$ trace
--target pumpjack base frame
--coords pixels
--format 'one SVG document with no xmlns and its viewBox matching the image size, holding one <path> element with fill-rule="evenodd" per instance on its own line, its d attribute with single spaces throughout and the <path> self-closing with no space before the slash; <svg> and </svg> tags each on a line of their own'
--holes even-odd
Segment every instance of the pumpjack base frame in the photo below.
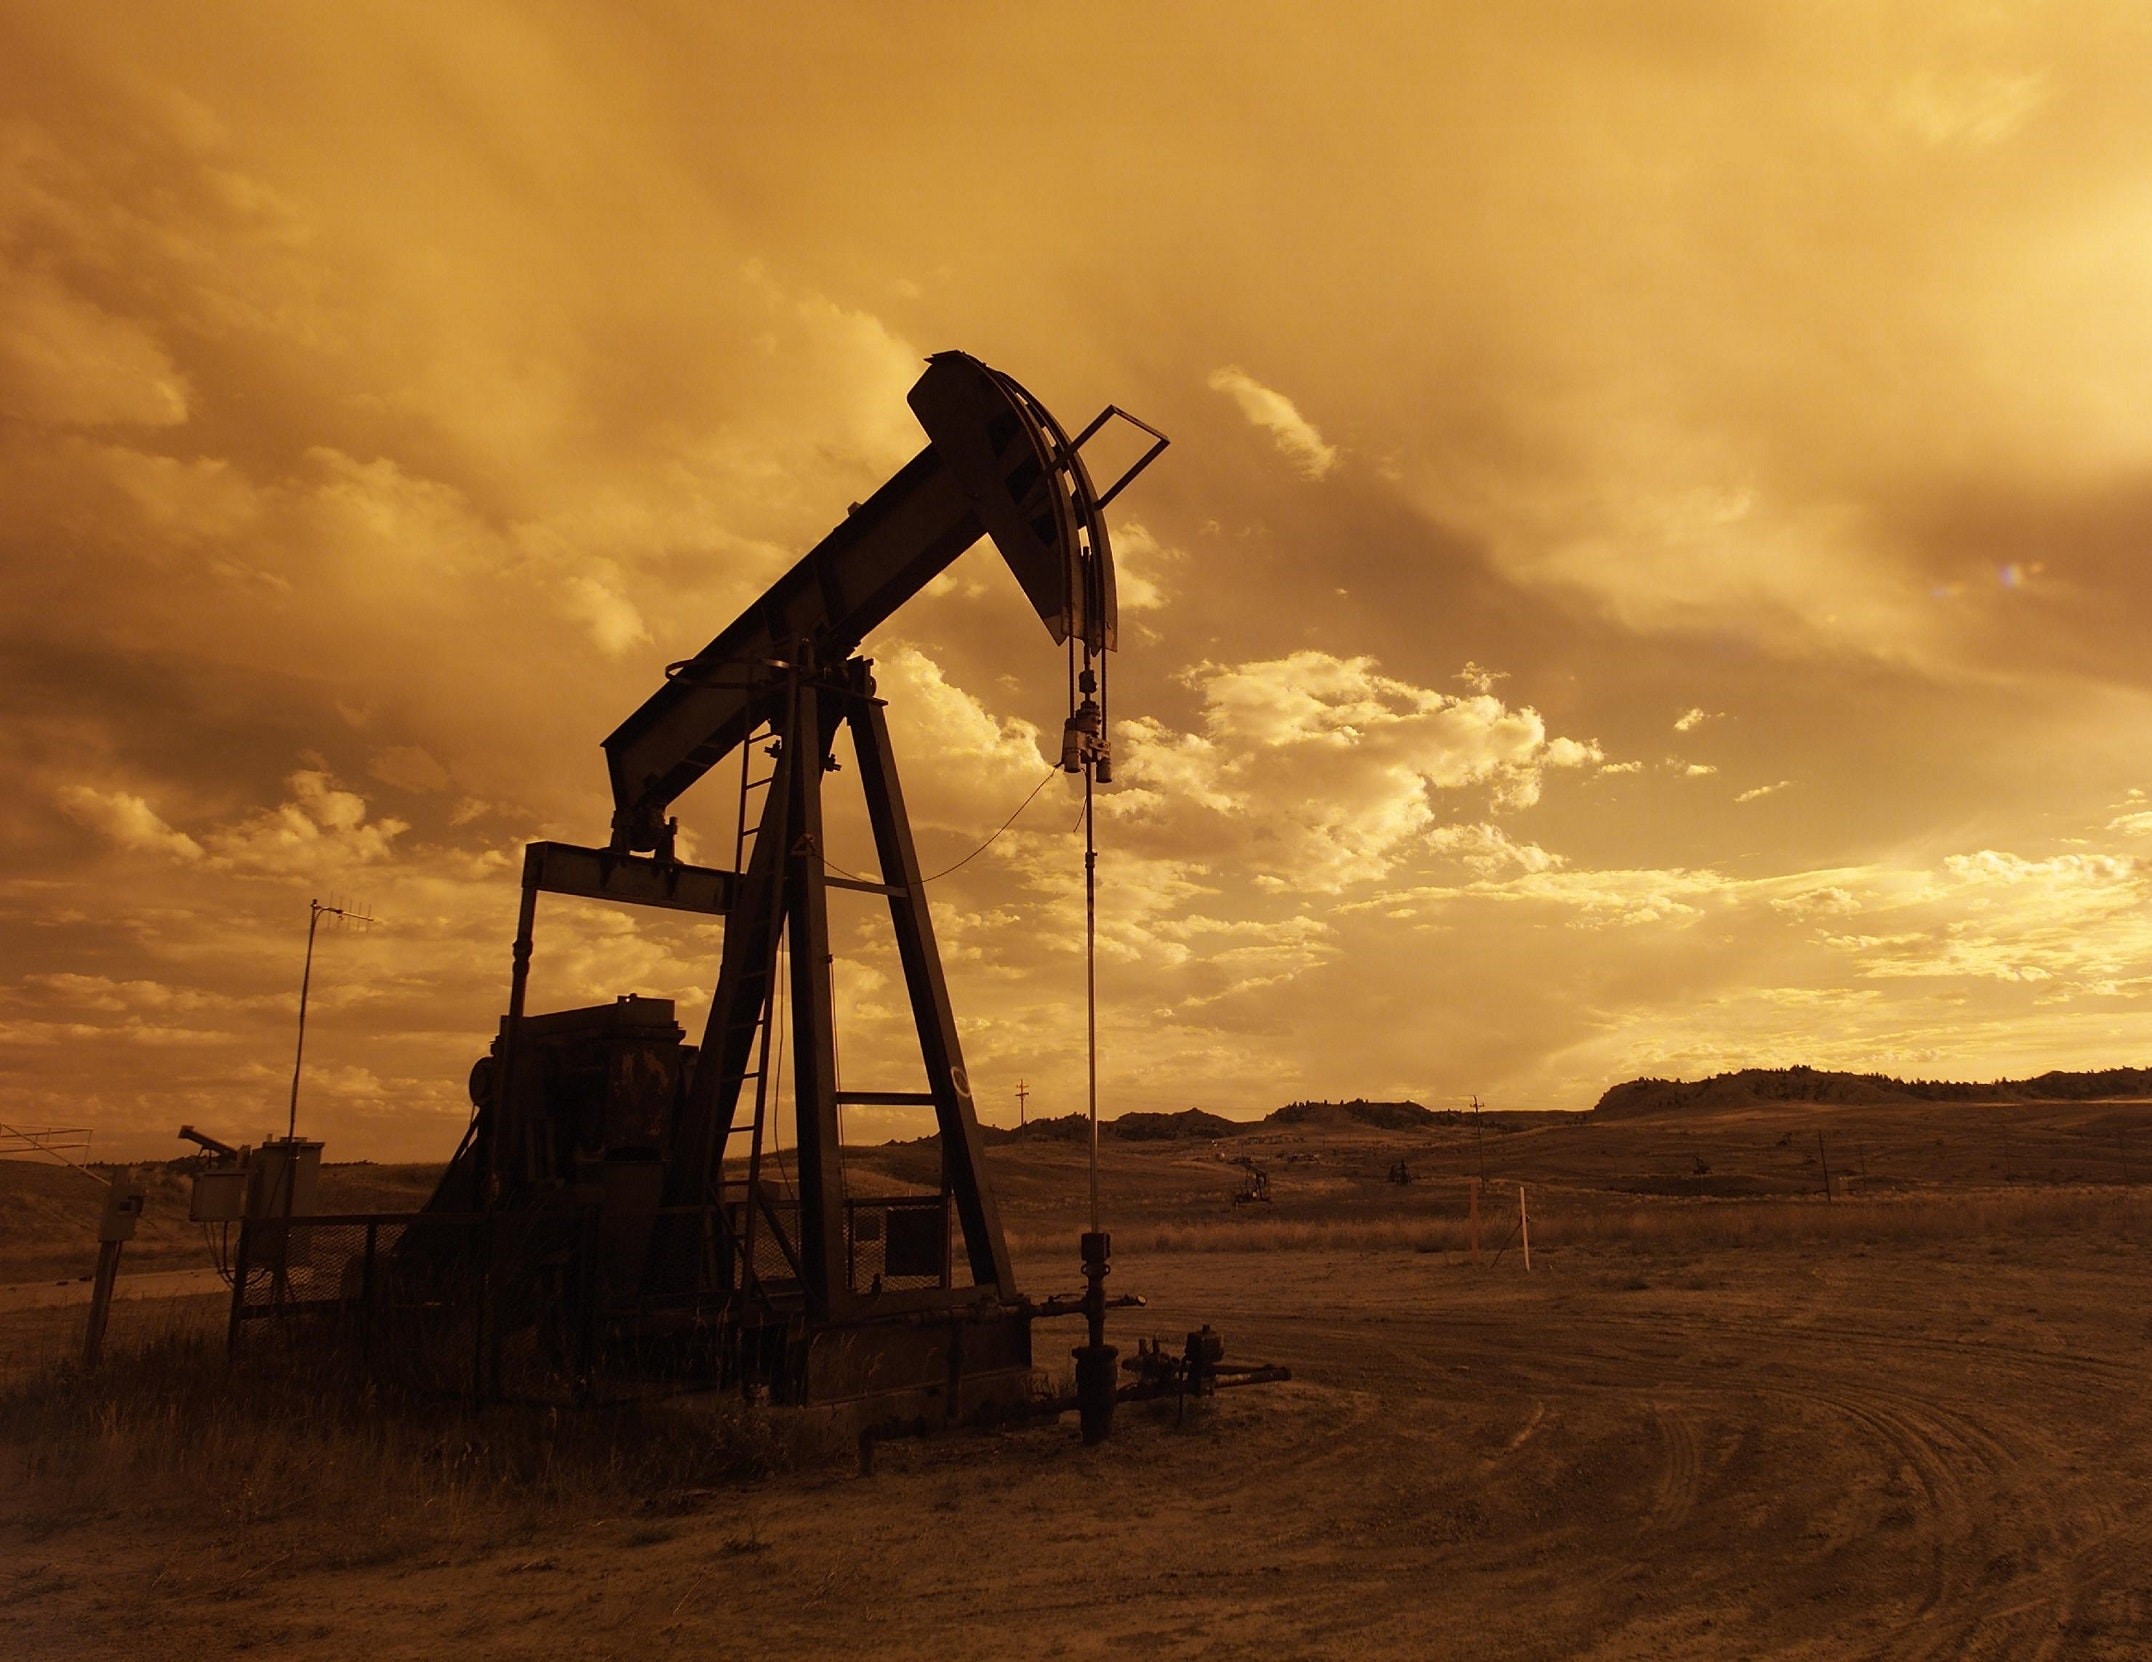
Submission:
<svg viewBox="0 0 2152 1662">
<path fill-rule="evenodd" d="M 1021 1408 L 1033 1396 L 1030 1309 L 1015 1286 L 883 712 L 863 659 L 810 668 L 806 652 L 778 671 L 763 701 L 772 766 L 751 856 L 728 871 L 625 850 L 543 842 L 527 847 L 509 1004 L 490 1062 L 472 1082 L 481 1111 L 434 1204 L 515 1211 L 594 1205 L 599 1239 L 613 1244 L 586 1272 L 606 1345 L 650 1370 L 746 1387 L 775 1401 L 953 1422 Z M 701 1045 L 651 1059 L 652 1034 L 678 1033 L 668 1003 L 627 998 L 615 1006 L 529 1017 L 524 1011 L 540 893 L 724 918 L 719 976 Z M 886 899 L 924 1066 L 925 1090 L 840 1091 L 836 1073 L 827 890 L 857 889 Z M 859 1197 L 845 1186 L 839 1109 L 849 1102 L 932 1108 L 942 1144 L 940 1195 Z M 589 1054 L 547 1050 L 613 1027 L 642 1048 L 641 1072 L 678 1081 L 663 1127 L 627 1149 L 594 1147 L 578 1127 L 656 1124 L 558 1083 L 594 1076 Z M 882 876 L 873 882 L 830 871 L 823 854 L 822 794 L 838 732 L 848 729 Z M 787 980 L 797 1187 L 778 1193 L 763 1149 L 776 1111 L 765 1080 L 778 982 Z M 898 1224 L 919 1252 L 919 1226 L 940 1233 L 926 1264 L 898 1269 Z M 855 1231 L 865 1209 L 878 1209 L 872 1231 Z"/>
</svg>

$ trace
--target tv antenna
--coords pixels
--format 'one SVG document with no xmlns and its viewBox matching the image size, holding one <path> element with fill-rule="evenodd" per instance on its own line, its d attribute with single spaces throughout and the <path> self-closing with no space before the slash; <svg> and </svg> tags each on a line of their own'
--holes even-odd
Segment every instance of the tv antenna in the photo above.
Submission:
<svg viewBox="0 0 2152 1662">
<path fill-rule="evenodd" d="M 310 917 L 299 1007 L 297 1044 L 290 1096 L 287 1142 L 295 1138 L 296 1116 L 303 1056 L 312 962 L 317 931 L 324 916 L 362 928 L 379 921 L 361 909 L 310 899 Z"/>
</svg>

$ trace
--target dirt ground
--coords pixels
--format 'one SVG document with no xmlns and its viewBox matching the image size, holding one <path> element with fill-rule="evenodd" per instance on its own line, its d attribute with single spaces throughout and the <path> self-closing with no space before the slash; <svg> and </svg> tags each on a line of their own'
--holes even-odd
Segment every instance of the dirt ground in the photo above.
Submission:
<svg viewBox="0 0 2152 1662">
<path fill-rule="evenodd" d="M 1168 1411 L 1126 1408 L 1112 1443 L 1085 1451 L 1069 1424 L 884 1445 L 870 1477 L 846 1461 L 642 1504 L 472 1519 L 380 1561 L 334 1551 L 335 1521 L 306 1515 L 246 1525 L 117 1503 L 95 1516 L 29 1515 L 0 1498 L 0 1612 L 7 1656 L 301 1654 L 312 1657 L 897 1656 L 2113 1657 L 2152 1655 L 2152 1421 L 2140 1386 L 2152 1354 L 2152 1245 L 2119 1165 L 2112 1104 L 2015 1118 L 2007 1157 L 1992 1121 L 1915 1119 L 1831 1130 L 1868 1141 L 1869 1179 L 1900 1186 L 1870 1202 L 1792 1201 L 1808 1171 L 1774 1123 L 1553 1129 L 1505 1137 L 1499 1160 L 1547 1190 L 1529 1275 L 1515 1252 L 1476 1268 L 1448 1240 L 1459 1214 L 1455 1183 L 1381 1184 L 1390 1143 L 1350 1137 L 1275 1149 L 1273 1209 L 1229 1206 L 1236 1169 L 1209 1150 L 1115 1152 L 1125 1228 L 1113 1282 L 1152 1301 L 1120 1325 L 1120 1340 L 1213 1322 L 1236 1357 L 1289 1363 L 1294 1382 L 1224 1394 L 1177 1425 Z M 1031 1291 L 1073 1284 L 1070 1254 L 1044 1246 L 1059 1225 L 1059 1165 L 1001 1158 Z M 1441 1228 L 1419 1251 L 1325 1245 L 1384 1208 Z M 66 1310 L 0 1316 L 0 1349 L 17 1366 L 70 1331 Z M 1684 1176 L 1773 1181 L 1743 1201 L 1666 1195 Z M 1419 1151 L 1432 1175 L 1466 1154 L 1439 1140 Z M 1791 1217 L 1802 1231 L 1728 1229 L 1731 1220 Z M 1075 1335 L 1041 1326 L 1041 1362 Z M 1879 1147 L 1908 1169 L 1877 1172 Z"/>
</svg>

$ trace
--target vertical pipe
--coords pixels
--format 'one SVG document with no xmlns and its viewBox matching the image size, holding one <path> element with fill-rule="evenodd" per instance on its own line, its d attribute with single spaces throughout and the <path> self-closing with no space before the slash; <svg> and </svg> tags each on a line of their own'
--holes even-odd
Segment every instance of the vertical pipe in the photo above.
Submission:
<svg viewBox="0 0 2152 1662">
<path fill-rule="evenodd" d="M 1084 770 L 1085 873 L 1085 955 L 1087 1010 L 1087 1101 L 1089 1148 L 1089 1227 L 1094 1234 L 1101 1231 L 1097 1087 L 1097 1040 L 1095 970 L 1095 922 L 1096 854 L 1093 806 L 1094 762 L 1087 761 Z"/>
<path fill-rule="evenodd" d="M 1089 1142 L 1089 1228 L 1080 1242 L 1086 1286 L 1084 1308 L 1087 1321 L 1087 1343 L 1074 1352 L 1081 1435 L 1086 1446 L 1104 1442 L 1110 1435 L 1116 1395 L 1116 1348 L 1105 1342 L 1105 1280 L 1110 1270 L 1110 1236 L 1102 1229 L 1098 1161 L 1095 959 L 1095 896 L 1096 854 L 1093 809 L 1094 757 L 1084 760 L 1085 888 L 1085 945 L 1087 1013 L 1087 1099 Z"/>
<path fill-rule="evenodd" d="M 500 1040 L 500 1051 L 486 1116 L 477 1141 L 477 1210 L 490 1210 L 496 1195 L 500 1137 L 512 1097 L 512 1071 L 515 1064 L 519 1031 L 525 1010 L 533 944 L 539 860 L 535 847 L 527 847 L 519 906 L 517 932 L 513 943 L 510 995 Z"/>
</svg>

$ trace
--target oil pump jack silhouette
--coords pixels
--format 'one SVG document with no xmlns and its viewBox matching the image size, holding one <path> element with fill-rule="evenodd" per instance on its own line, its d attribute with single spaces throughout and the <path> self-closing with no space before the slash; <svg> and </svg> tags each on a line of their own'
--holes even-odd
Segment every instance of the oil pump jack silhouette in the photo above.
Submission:
<svg viewBox="0 0 2152 1662">
<path fill-rule="evenodd" d="M 616 807 L 606 847 L 537 842 L 527 849 L 508 1007 L 491 1051 L 472 1071 L 473 1120 L 428 1209 L 438 1212 L 596 1215 L 598 1341 L 664 1358 L 669 1369 L 767 1391 L 777 1401 L 913 1406 L 954 1421 L 1015 1404 L 1030 1387 L 1030 1321 L 1043 1314 L 1091 1315 L 1091 1386 L 1112 1395 L 1113 1352 L 1102 1343 L 1104 1235 L 1085 1236 L 1085 1300 L 1028 1301 L 1015 1285 L 885 716 L 861 642 L 981 537 L 992 539 L 1053 639 L 1067 648 L 1070 706 L 1060 763 L 1090 782 L 1109 780 L 1106 654 L 1116 646 L 1114 568 L 1103 510 L 1168 444 L 1156 430 L 1111 406 L 1073 439 L 1016 381 L 959 352 L 933 356 L 908 399 L 930 442 L 697 655 L 669 667 L 664 684 L 604 742 Z M 611 1005 L 535 1015 L 525 1009 L 540 893 L 717 915 L 726 920 L 714 997 L 700 1045 L 688 1046 L 669 1001 L 627 995 Z M 885 897 L 919 1044 L 925 1089 L 839 1089 L 827 891 L 835 887 Z M 839 1110 L 852 1104 L 932 1107 L 942 1152 L 938 1194 L 851 1194 L 845 1180 Z M 737 755 L 741 796 L 733 869 L 680 861 L 671 804 L 706 774 Z M 825 861 L 823 791 L 839 729 L 848 729 L 880 869 L 871 881 L 831 872 Z M 1116 417 L 1148 434 L 1150 445 L 1110 488 L 1096 490 L 1082 457 L 1084 443 Z M 778 1154 L 780 980 L 788 1001 L 796 1187 Z M 546 1292 L 503 1285 L 496 1320 L 544 1322 Z"/>
</svg>

